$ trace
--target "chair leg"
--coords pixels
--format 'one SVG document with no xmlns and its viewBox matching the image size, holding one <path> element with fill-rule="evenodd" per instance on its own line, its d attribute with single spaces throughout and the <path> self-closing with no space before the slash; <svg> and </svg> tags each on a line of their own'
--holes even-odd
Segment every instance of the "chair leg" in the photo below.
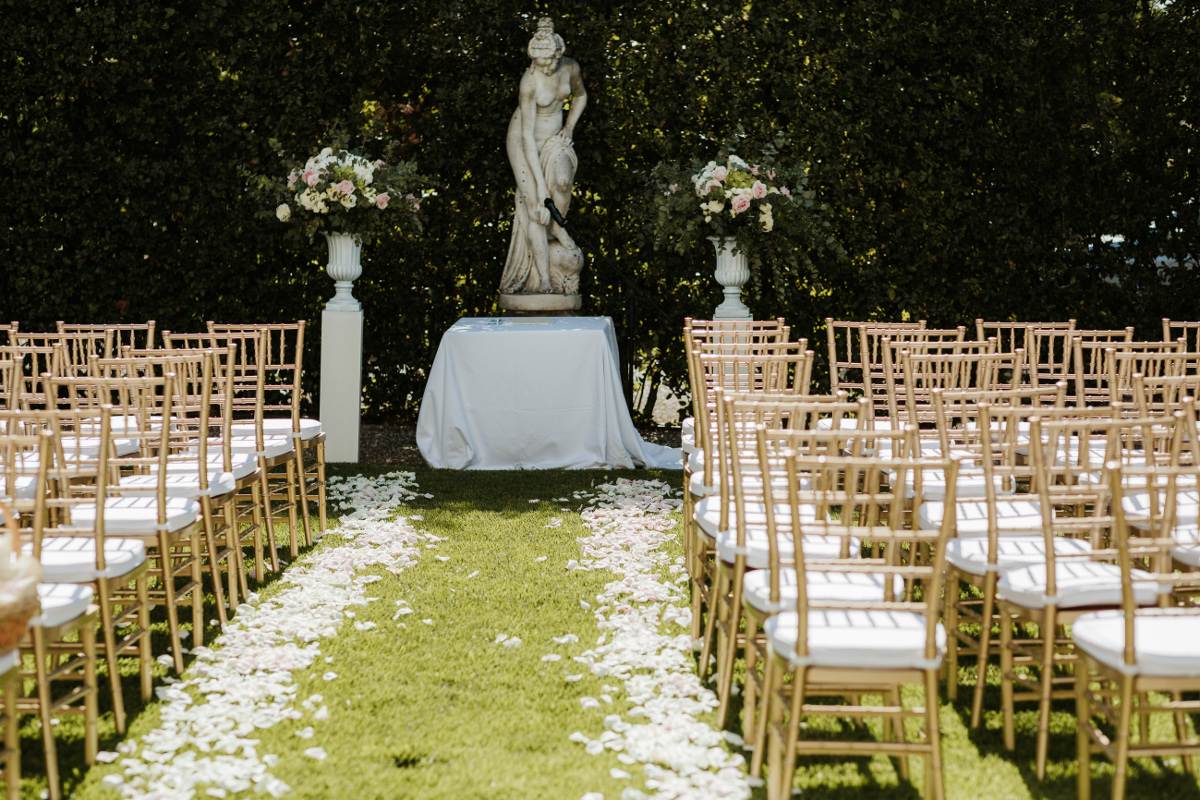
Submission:
<svg viewBox="0 0 1200 800">
<path fill-rule="evenodd" d="M 263 502 L 264 518 L 267 527 L 266 534 L 267 546 L 269 550 L 272 571 L 276 572 L 280 570 L 277 545 L 275 535 L 275 521 L 271 498 L 271 493 L 267 467 L 264 460 L 260 462 L 261 476 L 260 482 Z"/>
<path fill-rule="evenodd" d="M 4 688 L 5 700 L 5 745 L 8 752 L 5 765 L 5 779 L 7 787 L 7 800 L 20 800 L 20 785 L 21 781 L 20 756 L 19 715 L 17 711 L 19 678 L 7 681 Z"/>
<path fill-rule="evenodd" d="M 804 667 L 795 671 L 789 716 L 787 722 L 787 728 L 778 785 L 781 800 L 790 798 L 794 776 L 798 745 L 800 724 L 803 720 L 803 706 L 805 698 L 806 676 Z"/>
<path fill-rule="evenodd" d="M 205 541 L 208 556 L 209 570 L 212 580 L 219 622 L 222 626 L 227 622 L 226 601 L 221 575 L 219 549 L 217 543 L 215 533 L 215 523 L 211 498 L 206 496 L 200 498 Z M 199 639 L 196 644 L 201 644 Z"/>
<path fill-rule="evenodd" d="M 948 699 L 952 702 L 957 700 L 958 692 L 958 654 L 960 643 L 957 635 L 959 630 L 959 617 L 958 612 L 961 584 L 957 572 L 948 566 L 945 592 L 944 619 L 947 636 L 946 680 Z"/>
<path fill-rule="evenodd" d="M 191 592 L 191 602 L 193 623 L 192 640 L 195 646 L 201 646 L 204 642 L 204 615 L 202 579 L 203 575 L 201 531 L 198 527 L 193 530 L 190 547 L 191 551 L 191 581 L 193 585 Z"/>
<path fill-rule="evenodd" d="M 99 601 L 102 633 L 105 645 L 105 655 L 112 695 L 115 727 L 118 734 L 124 734 L 126 730 L 126 713 L 118 663 L 116 636 L 113 620 L 113 607 L 110 587 L 107 578 L 99 578 L 97 585 L 97 593 Z"/>
<path fill-rule="evenodd" d="M 769 653 L 764 660 L 764 670 L 763 681 L 757 714 L 756 725 L 752 741 L 754 748 L 752 752 L 749 775 L 756 778 L 760 777 L 767 745 L 768 727 L 768 722 L 771 711 L 772 696 L 776 690 L 774 685 L 776 669 L 774 659 Z"/>
<path fill-rule="evenodd" d="M 57 800 L 61 795 L 56 744 L 54 736 L 54 727 L 52 723 L 50 682 L 47 670 L 47 660 L 48 656 L 44 630 L 40 627 L 33 627 L 31 631 L 35 661 L 36 692 L 38 700 L 38 713 L 42 728 L 42 735 L 46 766 L 49 800 Z"/>
<path fill-rule="evenodd" d="M 177 600 L 175 590 L 175 579 L 166 532 L 159 532 L 158 550 L 163 572 L 164 602 L 166 606 L 174 667 L 177 674 L 182 674 L 184 667 L 181 639 L 179 635 L 179 626 Z"/>
<path fill-rule="evenodd" d="M 905 755 L 897 756 L 897 769 L 900 779 L 904 781 L 911 781 L 911 766 L 909 757 Z M 904 720 L 902 716 L 897 715 L 892 721 L 894 740 L 898 743 L 906 742 L 906 735 L 904 727 Z M 899 684 L 891 687 L 890 698 L 885 699 L 898 708 L 903 708 L 903 702 Z M 887 725 L 885 720 L 884 730 L 886 733 Z"/>
<path fill-rule="evenodd" d="M 983 603 L 981 611 L 981 629 L 978 641 L 978 658 L 976 672 L 976 682 L 973 689 L 970 725 L 971 729 L 978 729 L 982 722 L 982 709 L 986 680 L 988 660 L 990 655 L 992 619 L 994 615 L 997 574 L 990 571 L 985 578 Z"/>
<path fill-rule="evenodd" d="M 325 441 L 319 441 L 316 446 L 318 485 L 319 530 L 323 536 L 326 531 L 327 524 L 326 491 L 326 476 Z"/>
<path fill-rule="evenodd" d="M 743 560 L 739 556 L 738 563 L 734 565 L 734 573 L 730 584 L 731 594 L 727 600 L 723 595 L 719 601 L 727 604 L 723 610 L 720 631 L 718 635 L 718 691 L 719 705 L 716 724 L 719 730 L 724 727 L 732 696 L 733 674 L 737 656 L 739 632 L 741 617 L 742 586 L 745 566 Z"/>
<path fill-rule="evenodd" d="M 258 583 L 262 583 L 265 579 L 264 556 L 264 547 L 263 540 L 265 521 L 265 504 L 263 498 L 261 481 L 256 481 L 251 487 L 252 501 L 252 517 L 254 528 L 254 538 L 255 578 Z"/>
<path fill-rule="evenodd" d="M 927 670 L 925 674 L 926 712 L 926 724 L 927 742 L 930 748 L 930 755 L 926 758 L 928 779 L 923 794 L 936 800 L 944 800 L 944 782 L 940 735 L 939 702 L 937 672 L 933 670 Z"/>
<path fill-rule="evenodd" d="M 1012 621 L 1008 613 L 1001 613 L 1000 637 L 1001 701 L 1003 720 L 1003 745 L 1006 750 L 1011 751 L 1015 749 L 1015 740 L 1012 672 L 1013 668 L 1012 639 Z"/>
<path fill-rule="evenodd" d="M 143 573 L 136 580 L 135 589 L 139 606 L 138 615 L 138 624 L 142 629 L 143 633 L 139 641 L 139 666 L 141 698 L 144 702 L 148 702 L 153 694 L 152 662 L 153 658 L 150 633 L 150 602 L 147 573 Z"/>
<path fill-rule="evenodd" d="M 299 554 L 299 544 L 298 537 L 299 531 L 298 518 L 297 477 L 298 471 L 296 461 L 287 461 L 286 466 L 286 491 L 288 508 L 289 528 L 289 551 L 291 559 L 297 558 Z M 299 455 L 297 450 L 297 460 Z"/>
<path fill-rule="evenodd" d="M 746 625 L 744 655 L 746 676 L 743 686 L 743 740 L 752 744 L 756 721 L 758 691 L 761 685 L 758 675 L 757 642 L 759 626 L 757 615 L 742 612 Z"/>
<path fill-rule="evenodd" d="M 1091 786 L 1090 767 L 1091 735 L 1087 729 L 1091 714 L 1088 693 L 1089 672 L 1085 663 L 1082 659 L 1075 664 L 1076 739 L 1076 750 L 1078 767 L 1077 784 L 1077 800 L 1090 800 L 1090 790 Z"/>
<path fill-rule="evenodd" d="M 98 751 L 98 699 L 96 666 L 97 660 L 95 626 L 95 617 L 93 612 L 92 621 L 80 629 L 79 635 L 84 653 L 84 671 L 83 675 L 84 691 L 85 759 L 87 764 L 94 764 Z"/>
<path fill-rule="evenodd" d="M 1124 798 L 1128 767 L 1129 749 L 1133 696 L 1133 676 L 1121 676 L 1119 683 L 1119 698 L 1120 706 L 1118 710 L 1119 718 L 1116 735 L 1114 764 L 1115 768 L 1112 785 L 1112 798 Z"/>
<path fill-rule="evenodd" d="M 297 473 L 298 479 L 297 486 L 299 497 L 299 514 L 303 528 L 305 546 L 311 546 L 313 542 L 313 535 L 310 517 L 310 509 L 307 482 L 307 470 L 305 464 L 305 456 L 308 448 L 301 445 L 297 439 Z"/>
<path fill-rule="evenodd" d="M 1036 774 L 1039 781 L 1044 780 L 1048 753 L 1049 727 L 1054 674 L 1054 661 L 1056 634 L 1056 610 L 1052 605 L 1044 608 L 1040 628 L 1042 647 L 1041 671 L 1039 683 L 1039 718 L 1037 736 L 1036 761 Z"/>
<path fill-rule="evenodd" d="M 716 611 L 719 606 L 717 599 L 725 590 L 722 572 L 718 571 L 717 576 L 710 590 L 709 598 L 710 600 L 705 618 L 704 632 L 702 637 L 703 641 L 698 669 L 698 675 L 703 680 L 708 674 L 713 642 L 716 635 L 717 615 Z"/>
</svg>

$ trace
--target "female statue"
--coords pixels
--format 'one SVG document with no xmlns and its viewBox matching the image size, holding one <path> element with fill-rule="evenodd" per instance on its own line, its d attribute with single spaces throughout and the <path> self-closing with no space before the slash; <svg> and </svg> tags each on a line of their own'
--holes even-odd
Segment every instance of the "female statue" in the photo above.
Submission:
<svg viewBox="0 0 1200 800">
<path fill-rule="evenodd" d="M 583 262 L 582 253 L 567 233 L 553 221 L 543 201 L 550 197 L 564 218 L 569 208 L 574 174 L 578 163 L 572 144 L 573 132 L 588 101 L 578 62 L 562 57 L 566 47 L 549 18 L 542 18 L 527 50 L 532 62 L 520 81 L 519 104 L 508 126 L 506 148 L 516 182 L 516 197 L 512 238 L 500 288 L 501 293 L 530 292 L 576 294 L 578 286 L 578 274 Z M 563 103 L 570 97 L 570 107 L 564 124 Z"/>
</svg>

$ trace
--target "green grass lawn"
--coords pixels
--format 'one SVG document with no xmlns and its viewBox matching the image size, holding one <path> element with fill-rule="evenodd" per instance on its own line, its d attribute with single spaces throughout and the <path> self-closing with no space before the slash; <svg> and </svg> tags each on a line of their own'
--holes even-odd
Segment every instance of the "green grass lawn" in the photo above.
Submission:
<svg viewBox="0 0 1200 800">
<path fill-rule="evenodd" d="M 466 472 L 418 469 L 419 490 L 434 495 L 408 501 L 397 513 L 424 517 L 414 527 L 446 539 L 430 550 L 422 543 L 420 563 L 397 576 L 378 568 L 382 580 L 367 586 L 367 594 L 381 599 L 356 608 L 356 621 L 377 623 L 376 630 L 359 631 L 346 621 L 336 637 L 321 640 L 321 659 L 295 674 L 298 701 L 318 693 L 331 713 L 327 721 L 314 721 L 311 714 L 256 732 L 259 751 L 280 756 L 271 772 L 292 787 L 288 798 L 489 798 L 577 798 L 594 791 L 614 800 L 627 786 L 644 787 L 640 767 L 629 767 L 633 780 L 615 780 L 608 770 L 622 766 L 611 751 L 592 757 L 568 738 L 575 730 L 597 738 L 605 714 L 626 712 L 630 705 L 615 691 L 613 705 L 584 711 L 578 698 L 599 696 L 617 680 L 596 678 L 571 658 L 594 645 L 600 632 L 581 600 L 593 601 L 613 574 L 563 569 L 581 554 L 576 537 L 586 534 L 573 502 L 569 514 L 551 500 L 609 479 L 659 477 L 678 484 L 678 472 Z M 1017 752 L 1008 754 L 1000 744 L 999 689 L 991 687 L 984 730 L 967 731 L 969 689 L 956 704 L 942 703 L 946 784 L 948 798 L 1068 798 L 1076 794 L 1072 709 L 1065 703 L 1054 714 L 1049 778 L 1040 784 L 1033 775 L 1035 710 L 1028 706 L 1018 714 Z M 832 758 L 803 761 L 796 780 L 806 797 L 907 798 L 920 794 L 912 784 L 899 781 L 888 759 Z M 80 724 L 70 719 L 58 726 L 65 793 L 98 800 L 120 796 L 101 784 L 104 776 L 121 771 L 116 764 L 84 768 Z M 1134 763 L 1128 798 L 1197 797 L 1197 783 L 1176 764 L 1145 760 Z M 37 798 L 45 786 L 39 731 L 32 718 L 24 719 L 22 797 Z M 130 737 L 140 737 L 158 725 L 159 703 L 132 710 Z M 102 751 L 116 748 L 105 676 L 101 675 Z M 1101 759 L 1093 761 L 1095 796 L 1106 797 L 1111 766 Z M 392 468 L 336 469 L 339 474 L 381 475 Z M 508 649 L 495 643 L 499 634 L 520 637 L 522 646 Z M 329 754 L 323 762 L 306 757 L 303 751 L 318 745 Z M 258 588 L 264 598 L 280 590 L 278 580 Z M 555 644 L 551 638 L 576 633 L 579 643 Z M 415 611 L 393 620 L 401 599 Z M 127 675 L 127 694 L 137 698 L 136 680 Z M 314 737 L 302 740 L 296 732 L 311 725 Z M 565 682 L 567 673 L 585 673 L 581 682 Z M 317 548 L 336 543 L 339 537 L 331 533 Z M 549 653 L 562 654 L 561 662 L 541 661 Z M 338 672 L 336 681 L 321 678 L 327 669 Z M 561 527 L 545 527 L 554 516 L 563 519 Z M 913 774 L 920 777 L 920 762 L 914 759 Z"/>
</svg>

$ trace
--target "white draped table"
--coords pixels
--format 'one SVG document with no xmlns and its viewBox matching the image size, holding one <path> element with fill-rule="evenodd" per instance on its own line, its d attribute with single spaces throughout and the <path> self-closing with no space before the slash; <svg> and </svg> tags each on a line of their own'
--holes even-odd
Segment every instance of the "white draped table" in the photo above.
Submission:
<svg viewBox="0 0 1200 800">
<path fill-rule="evenodd" d="M 681 469 L 681 450 L 643 441 L 633 423 L 623 395 L 613 322 L 609 317 L 557 317 L 549 318 L 461 318 L 444 334 L 432 367 L 420 408 L 416 436 L 420 453 L 431 466 L 458 469 L 564 469 L 654 467 Z"/>
</svg>

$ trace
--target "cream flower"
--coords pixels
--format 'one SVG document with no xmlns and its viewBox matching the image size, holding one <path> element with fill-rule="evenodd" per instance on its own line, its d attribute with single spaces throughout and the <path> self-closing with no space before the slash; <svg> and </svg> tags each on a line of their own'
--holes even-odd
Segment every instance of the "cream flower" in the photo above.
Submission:
<svg viewBox="0 0 1200 800">
<path fill-rule="evenodd" d="M 276 210 L 276 214 L 278 219 L 283 222 L 287 222 L 291 216 L 291 211 L 289 206 L 285 203 L 279 205 Z"/>
</svg>

